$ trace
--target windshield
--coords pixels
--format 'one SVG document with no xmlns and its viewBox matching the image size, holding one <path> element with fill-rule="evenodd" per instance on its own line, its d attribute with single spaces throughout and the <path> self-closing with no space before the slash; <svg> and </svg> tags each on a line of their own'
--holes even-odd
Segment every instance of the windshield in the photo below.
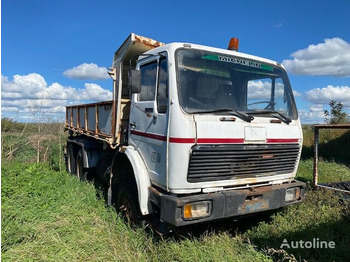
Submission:
<svg viewBox="0 0 350 262">
<path fill-rule="evenodd" d="M 179 98 L 180 104 L 185 112 L 190 113 L 212 112 L 225 110 L 232 110 L 244 112 L 248 114 L 252 114 L 256 113 L 264 116 L 276 111 L 292 119 L 298 118 L 292 91 L 286 73 L 282 68 L 256 61 L 220 54 L 204 51 L 181 49 L 177 51 L 177 74 Z"/>
</svg>

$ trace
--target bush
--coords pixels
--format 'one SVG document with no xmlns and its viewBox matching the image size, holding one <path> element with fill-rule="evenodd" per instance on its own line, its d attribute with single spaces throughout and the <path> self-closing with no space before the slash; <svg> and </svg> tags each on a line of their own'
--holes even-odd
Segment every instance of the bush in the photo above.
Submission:
<svg viewBox="0 0 350 262">
<path fill-rule="evenodd" d="M 349 118 L 347 113 L 343 111 L 343 104 L 340 102 L 337 103 L 336 101 L 332 100 L 329 103 L 330 108 L 331 106 L 331 111 L 325 110 L 324 111 L 325 119 L 326 117 L 325 122 L 329 124 L 342 124 L 347 123 L 349 122 Z"/>
<path fill-rule="evenodd" d="M 64 127 L 62 123 L 28 123 L 24 124 L 15 122 L 10 119 L 2 119 L 2 132 L 1 141 L 2 161 L 9 162 L 16 161 L 20 161 L 28 163 L 33 162 L 49 163 L 52 169 L 57 170 L 62 170 L 64 165 L 63 156 L 63 147 L 65 143 L 66 135 L 64 132 Z"/>
<path fill-rule="evenodd" d="M 1 132 L 22 132 L 26 126 L 27 125 L 23 123 L 19 123 L 12 119 L 8 118 L 2 118 L 1 121 Z"/>
</svg>

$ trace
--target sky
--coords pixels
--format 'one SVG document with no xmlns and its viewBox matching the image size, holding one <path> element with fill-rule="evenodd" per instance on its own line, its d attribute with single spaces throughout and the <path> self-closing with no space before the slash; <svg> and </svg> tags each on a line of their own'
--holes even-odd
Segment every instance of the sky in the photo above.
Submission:
<svg viewBox="0 0 350 262">
<path fill-rule="evenodd" d="M 62 0 L 1 0 L 1 117 L 13 118 L 17 121 L 39 121 L 43 117 L 51 117 L 55 121 L 64 122 L 65 105 L 78 104 L 112 99 L 112 81 L 106 72 L 111 65 L 114 53 L 131 32 L 166 43 L 177 42 L 185 42 L 212 46 L 226 49 L 231 37 L 237 37 L 240 41 L 239 51 L 271 59 L 283 64 L 286 68 L 294 91 L 300 117 L 303 124 L 324 122 L 324 109 L 330 109 L 328 104 L 332 99 L 342 103 L 346 112 L 350 112 L 350 1 L 299 0 L 271 1 L 252 0 L 178 1 L 156 0 L 152 1 Z"/>
</svg>

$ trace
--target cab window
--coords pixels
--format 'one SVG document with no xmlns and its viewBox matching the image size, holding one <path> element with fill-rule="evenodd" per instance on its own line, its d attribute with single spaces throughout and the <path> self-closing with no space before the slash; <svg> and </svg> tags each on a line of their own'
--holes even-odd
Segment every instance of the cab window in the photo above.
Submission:
<svg viewBox="0 0 350 262">
<path fill-rule="evenodd" d="M 168 75 L 167 62 L 166 58 L 162 58 L 159 62 L 159 76 L 158 80 L 157 99 L 157 109 L 158 113 L 166 113 L 167 109 L 168 101 Z"/>
<path fill-rule="evenodd" d="M 139 101 L 154 101 L 155 97 L 156 84 L 157 74 L 157 61 L 155 61 L 144 65 L 140 67 L 141 75 L 141 92 L 139 97 Z"/>
</svg>

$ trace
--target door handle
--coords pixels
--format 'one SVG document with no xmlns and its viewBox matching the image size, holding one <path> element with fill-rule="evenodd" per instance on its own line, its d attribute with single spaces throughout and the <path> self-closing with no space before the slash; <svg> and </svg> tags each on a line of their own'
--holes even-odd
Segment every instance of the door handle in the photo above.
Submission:
<svg viewBox="0 0 350 262">
<path fill-rule="evenodd" d="M 129 124 L 132 129 L 135 129 L 137 126 L 136 122 L 131 123 Z"/>
</svg>

